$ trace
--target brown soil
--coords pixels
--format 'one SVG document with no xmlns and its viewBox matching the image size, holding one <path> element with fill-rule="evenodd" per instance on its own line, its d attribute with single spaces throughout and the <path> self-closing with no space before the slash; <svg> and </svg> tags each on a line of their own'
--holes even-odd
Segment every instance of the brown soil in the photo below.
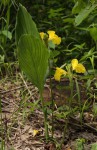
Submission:
<svg viewBox="0 0 97 150">
<path fill-rule="evenodd" d="M 97 141 L 97 121 L 92 112 L 91 106 L 89 110 L 90 111 L 85 111 L 83 114 L 83 121 L 81 125 L 80 118 L 80 113 L 75 113 L 75 115 L 71 115 L 67 121 L 67 119 L 59 118 L 54 117 L 54 139 L 57 139 L 53 142 L 49 141 L 51 142 L 46 143 L 45 140 L 44 133 L 43 114 L 40 108 L 41 104 L 39 101 L 39 104 L 35 106 L 33 105 L 39 98 L 39 96 L 38 89 L 30 83 L 25 81 L 21 74 L 18 74 L 17 76 L 9 78 L 8 77 L 1 80 L 0 83 L 1 106 L 2 109 L 0 127 L 0 141 L 4 140 L 5 142 L 5 150 L 56 150 L 58 149 L 58 145 L 61 143 L 63 135 L 63 129 L 67 124 L 67 129 L 63 139 L 63 143 L 61 149 L 62 150 L 76 150 L 77 148 L 77 143 L 78 145 L 82 139 L 83 141 L 83 149 L 86 150 L 91 150 L 91 144 L 96 143 Z M 65 82 L 62 81 L 59 88 L 59 83 L 55 82 L 53 82 L 53 96 L 55 103 L 54 108 L 55 113 L 59 107 L 59 106 L 68 105 L 68 100 L 70 96 L 70 93 L 69 84 L 66 80 Z M 43 94 L 45 101 L 46 105 L 48 102 L 48 107 L 50 107 L 50 95 L 51 91 L 49 87 L 49 81 L 47 81 Z M 87 96 L 83 87 L 80 86 L 82 91 L 81 95 L 82 103 L 84 103 L 86 99 Z M 76 100 L 78 98 L 74 96 L 74 100 L 72 105 L 77 107 L 79 105 Z M 38 130 L 38 134 L 34 137 L 33 132 L 34 130 Z M 60 87 L 64 86 L 65 83 L 65 90 L 64 88 L 60 90 Z M 49 115 L 49 120 L 51 120 L 51 115 Z M 76 87 L 74 90 L 76 94 Z M 48 133 L 51 135 L 51 132 Z"/>
</svg>

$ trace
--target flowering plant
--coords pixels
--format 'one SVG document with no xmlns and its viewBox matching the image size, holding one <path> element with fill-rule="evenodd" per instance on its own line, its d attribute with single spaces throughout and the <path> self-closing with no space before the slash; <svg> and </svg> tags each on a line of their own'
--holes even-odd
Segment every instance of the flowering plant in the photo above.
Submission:
<svg viewBox="0 0 97 150">
<path fill-rule="evenodd" d="M 44 40 L 45 40 L 46 36 L 48 38 L 48 42 L 51 41 L 52 41 L 53 44 L 58 45 L 61 43 L 61 37 L 57 37 L 59 36 L 55 34 L 55 31 L 50 30 L 48 31 L 46 32 L 48 33 L 40 32 L 41 39 Z"/>
<path fill-rule="evenodd" d="M 33 20 L 32 19 L 32 18 L 25 8 L 21 5 L 20 4 L 17 16 L 16 27 L 16 40 L 18 52 L 18 56 L 19 62 L 21 68 L 33 84 L 38 87 L 39 90 L 42 107 L 43 112 L 44 116 L 45 136 L 47 141 L 49 137 L 48 122 L 48 117 L 47 119 L 48 112 L 48 108 L 44 103 L 44 99 L 43 95 L 44 85 L 46 77 L 48 70 L 51 78 L 51 67 L 50 62 L 53 57 L 51 58 L 50 52 L 52 52 L 51 49 L 52 47 L 55 51 L 55 47 L 61 43 L 61 37 L 58 36 L 55 32 L 55 31 L 50 30 L 46 32 L 48 33 L 41 32 L 39 33 Z M 56 67 L 56 70 L 54 76 L 55 80 L 60 81 L 60 80 L 63 75 L 63 77 L 65 76 L 69 77 L 71 90 L 71 98 L 73 97 L 72 92 L 73 87 L 72 84 L 73 75 L 74 71 L 77 73 L 84 73 L 87 71 L 86 70 L 83 64 L 79 63 L 77 59 L 73 59 L 70 64 L 65 65 L 61 66 L 63 67 Z M 53 131 L 54 133 L 53 126 L 53 120 L 54 102 L 52 97 L 51 101 L 52 107 L 52 138 L 53 136 Z M 64 66 L 66 67 L 66 70 L 63 69 Z M 50 77 L 50 81 L 51 83 L 51 79 Z M 70 105 L 71 107 L 71 103 L 70 101 Z M 24 17 L 21 16 L 26 16 Z"/>
<path fill-rule="evenodd" d="M 83 64 L 77 62 L 79 61 L 76 59 L 72 59 L 70 66 L 71 65 L 70 69 L 71 68 L 70 70 L 72 71 L 70 72 L 75 71 L 77 73 L 85 73 L 86 71 L 86 70 Z M 68 76 L 69 75 L 68 70 L 66 72 L 64 69 L 57 67 L 56 66 L 56 70 L 54 76 L 54 77 L 56 81 L 60 81 L 61 77 L 67 75 Z"/>
</svg>

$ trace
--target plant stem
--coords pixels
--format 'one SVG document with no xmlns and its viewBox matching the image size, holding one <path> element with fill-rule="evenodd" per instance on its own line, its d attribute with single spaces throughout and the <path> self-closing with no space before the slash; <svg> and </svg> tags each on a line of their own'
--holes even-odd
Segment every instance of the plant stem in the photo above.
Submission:
<svg viewBox="0 0 97 150">
<path fill-rule="evenodd" d="M 49 135 L 48 130 L 47 117 L 47 108 L 44 104 L 44 100 L 42 91 L 40 91 L 40 95 L 42 106 L 42 108 L 44 116 L 44 121 L 45 133 L 46 143 L 48 141 Z"/>
<path fill-rule="evenodd" d="M 51 100 L 52 112 L 52 137 L 53 139 L 54 130 L 54 126 L 53 124 L 54 120 L 53 122 L 54 118 L 53 116 L 54 108 L 54 103 L 52 91 L 52 87 L 51 74 L 50 77 L 50 83 L 51 95 Z"/>
<path fill-rule="evenodd" d="M 81 100 L 80 95 L 80 91 L 78 83 L 77 78 L 75 78 L 76 87 L 78 95 L 77 93 L 78 97 L 79 104 L 80 110 L 81 113 Z"/>
<path fill-rule="evenodd" d="M 67 115 L 66 123 L 63 130 L 63 135 L 60 146 L 60 149 L 62 149 L 62 145 L 64 142 L 64 141 L 66 134 L 68 123 L 68 117 Z"/>
<path fill-rule="evenodd" d="M 73 78 L 71 77 L 69 78 L 70 82 L 70 91 L 71 91 L 70 95 L 69 106 L 70 111 L 71 109 L 72 102 L 73 94 Z"/>
<path fill-rule="evenodd" d="M 54 103 L 52 89 L 52 85 L 51 74 L 51 70 L 50 59 L 49 61 L 49 68 L 50 80 L 50 92 L 51 102 L 51 106 L 52 110 L 51 108 L 52 112 L 52 119 L 51 117 L 52 121 L 51 119 L 52 123 L 52 137 L 53 139 L 54 131 L 54 124 L 53 126 L 54 119 L 53 115 L 54 109 Z"/>
<path fill-rule="evenodd" d="M 80 112 L 80 117 L 81 127 L 82 125 L 83 113 L 81 106 L 81 102 L 80 91 L 78 83 L 77 78 L 75 78 L 76 87 L 78 95 L 78 99 Z"/>
</svg>

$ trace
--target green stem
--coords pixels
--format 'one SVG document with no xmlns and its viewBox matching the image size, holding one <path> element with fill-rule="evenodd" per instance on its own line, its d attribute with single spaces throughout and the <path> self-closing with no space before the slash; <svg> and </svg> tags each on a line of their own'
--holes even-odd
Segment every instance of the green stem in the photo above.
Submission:
<svg viewBox="0 0 97 150">
<path fill-rule="evenodd" d="M 54 131 L 54 124 L 53 126 L 54 119 L 53 115 L 54 109 L 54 103 L 52 91 L 52 87 L 51 74 L 50 77 L 50 83 L 51 95 L 51 100 L 52 112 L 52 137 L 53 139 Z"/>
<path fill-rule="evenodd" d="M 44 104 L 44 100 L 42 91 L 40 91 L 40 95 L 42 106 L 43 113 L 44 115 L 44 123 L 45 129 L 45 133 L 46 143 L 48 141 L 49 135 L 48 130 L 47 117 L 47 108 Z"/>
<path fill-rule="evenodd" d="M 64 142 L 65 137 L 66 135 L 68 124 L 68 116 L 67 119 L 65 121 L 66 123 L 64 127 L 63 134 L 63 135 L 60 146 L 60 150 L 62 149 L 62 145 Z"/>
<path fill-rule="evenodd" d="M 82 113 L 81 102 L 80 91 L 78 83 L 77 78 L 75 78 L 76 87 L 78 95 L 78 99 L 80 111 L 80 120 L 82 126 L 82 124 L 83 112 Z"/>
<path fill-rule="evenodd" d="M 70 77 L 70 91 L 71 91 L 70 95 L 69 106 L 70 111 L 71 109 L 72 102 L 73 96 L 73 79 L 74 78 Z"/>
<path fill-rule="evenodd" d="M 51 76 L 51 72 L 50 59 L 49 61 L 49 68 L 50 80 L 50 87 L 51 93 L 50 94 L 51 98 L 51 102 L 52 112 L 52 119 L 51 117 L 52 125 L 52 137 L 53 139 L 54 131 L 54 124 L 53 126 L 54 119 L 53 115 L 54 109 L 54 103 L 52 89 L 52 83 Z"/>
<path fill-rule="evenodd" d="M 97 49 L 97 41 L 96 43 L 96 51 Z"/>
</svg>

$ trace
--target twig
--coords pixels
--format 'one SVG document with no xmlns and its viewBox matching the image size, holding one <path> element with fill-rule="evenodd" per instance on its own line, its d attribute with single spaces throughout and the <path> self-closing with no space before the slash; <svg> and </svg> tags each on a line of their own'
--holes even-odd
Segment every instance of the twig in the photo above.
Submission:
<svg viewBox="0 0 97 150">
<path fill-rule="evenodd" d="M 93 127 L 86 123 L 82 122 L 82 128 L 84 128 L 91 131 L 92 132 L 96 134 L 97 134 L 97 129 Z M 72 117 L 69 118 L 73 120 L 72 122 L 76 121 L 79 125 L 80 123 L 81 122 L 76 119 Z M 70 122 L 69 121 L 69 123 L 70 123 Z M 72 123 L 71 122 L 71 124 L 72 124 Z M 81 127 L 81 126 L 80 125 L 80 127 Z"/>
<path fill-rule="evenodd" d="M 80 123 L 80 121 L 79 121 L 73 117 L 70 117 L 68 124 L 73 125 L 78 128 L 81 129 L 86 129 L 92 132 L 96 135 L 97 135 L 97 129 L 93 127 L 86 123 L 82 123 L 82 126 Z M 56 119 L 59 121 L 63 123 L 65 123 L 65 120 L 63 119 Z"/>
<path fill-rule="evenodd" d="M 30 95 L 31 97 L 32 95 L 32 93 L 29 89 L 28 86 L 21 73 L 19 73 L 20 76 L 23 81 L 23 82 L 25 86 L 28 91 L 28 92 Z M 35 102 L 34 98 L 32 97 L 33 101 Z"/>
<path fill-rule="evenodd" d="M 5 91 L 0 91 L 0 95 L 1 94 L 9 93 L 9 92 L 17 90 L 22 88 L 26 86 L 25 85 L 21 86 L 20 86 L 16 88 L 15 88 Z M 31 83 L 27 85 L 28 86 L 32 85 L 32 83 Z"/>
</svg>

